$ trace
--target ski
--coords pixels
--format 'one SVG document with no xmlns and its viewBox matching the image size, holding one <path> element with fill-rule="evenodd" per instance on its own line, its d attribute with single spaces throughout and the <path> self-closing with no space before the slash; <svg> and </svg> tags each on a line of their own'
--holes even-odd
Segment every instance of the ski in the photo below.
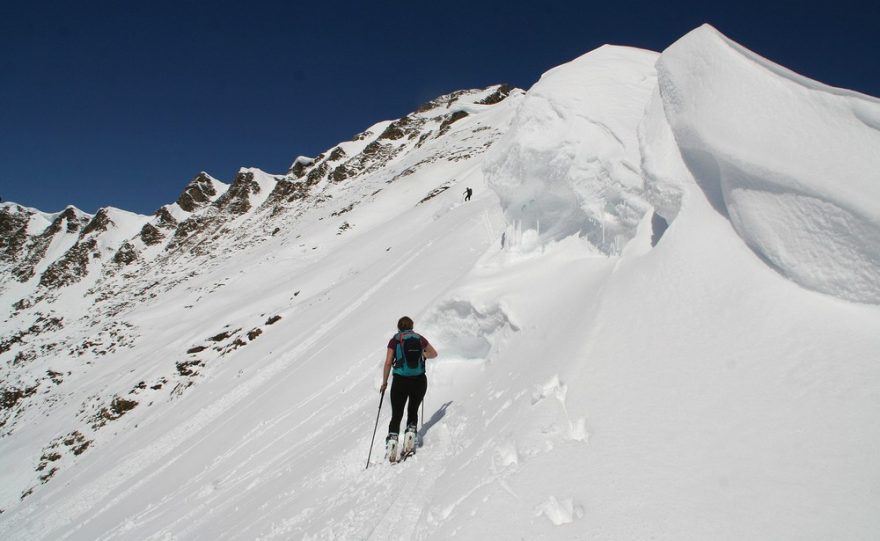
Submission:
<svg viewBox="0 0 880 541">
<path fill-rule="evenodd" d="M 390 433 L 386 439 L 386 447 L 385 460 L 394 465 L 405 461 L 415 454 L 419 443 L 417 432 L 414 427 L 408 427 L 401 441 L 396 433 Z M 399 453 L 398 453 L 398 446 L 400 446 Z"/>
<path fill-rule="evenodd" d="M 404 434 L 403 445 L 400 461 L 402 462 L 415 454 L 417 445 L 417 435 L 415 430 L 408 428 Z"/>
<path fill-rule="evenodd" d="M 397 434 L 391 434 L 386 440 L 386 450 L 385 459 L 389 461 L 392 465 L 397 463 L 399 458 L 397 451 L 398 441 Z"/>
</svg>

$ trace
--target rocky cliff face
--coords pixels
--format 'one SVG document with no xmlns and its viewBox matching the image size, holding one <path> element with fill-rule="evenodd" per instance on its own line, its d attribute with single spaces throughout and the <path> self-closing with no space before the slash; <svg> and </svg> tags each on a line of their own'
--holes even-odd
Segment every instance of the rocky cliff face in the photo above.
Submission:
<svg viewBox="0 0 880 541">
<path fill-rule="evenodd" d="M 50 217 L 36 211 L 7 203 L 0 213 L 0 244 L 3 248 L 4 277 L 0 279 L 0 288 L 10 277 L 19 282 L 28 282 L 36 275 L 38 269 L 58 257 L 54 254 L 48 254 L 49 248 L 71 243 L 94 218 L 72 207 Z M 91 230 L 99 228 L 100 219 Z M 47 218 L 51 218 L 49 224 L 45 225 Z"/>
<path fill-rule="evenodd" d="M 183 210 L 187 212 L 192 212 L 210 203 L 217 194 L 217 189 L 214 179 L 207 174 L 203 172 L 192 179 L 178 199 L 176 203 Z"/>
<path fill-rule="evenodd" d="M 304 237 L 304 227 L 319 224 L 332 237 L 352 234 L 360 225 L 349 213 L 356 207 L 375 198 L 392 183 L 402 183 L 426 168 L 473 158 L 485 152 L 507 127 L 491 116 L 497 105 L 518 92 L 505 85 L 458 92 L 432 100 L 405 117 L 380 123 L 314 157 L 298 157 L 288 172 L 276 176 L 256 169 L 242 169 L 228 185 L 203 172 L 191 179 L 175 202 L 158 209 L 152 216 L 142 216 L 107 207 L 92 216 L 71 207 L 53 215 L 7 203 L 0 206 L 0 306 L 5 307 L 0 325 L 0 438 L 11 437 L 21 428 L 65 403 L 80 402 L 81 415 L 68 420 L 64 434 L 47 439 L 33 457 L 36 467 L 30 480 L 21 487 L 23 499 L 81 452 L 86 452 L 100 431 L 136 407 L 145 397 L 178 396 L 195 383 L 205 366 L 204 349 L 224 356 L 258 338 L 279 316 L 236 330 L 205 329 L 206 345 L 192 347 L 170 372 L 146 381 L 132 381 L 83 396 L 65 391 L 71 381 L 80 378 L 105 359 L 124 354 L 146 333 L 130 322 L 127 315 L 141 305 L 162 298 L 166 293 L 276 237 L 301 245 L 310 252 L 318 251 L 324 235 Z M 450 187 L 454 180 L 438 176 L 420 197 L 426 200 Z"/>
</svg>

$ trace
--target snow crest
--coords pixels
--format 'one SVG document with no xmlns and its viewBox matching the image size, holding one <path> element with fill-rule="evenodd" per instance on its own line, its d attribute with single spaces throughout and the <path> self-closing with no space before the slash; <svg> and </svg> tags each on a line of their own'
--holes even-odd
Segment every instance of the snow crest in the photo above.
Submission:
<svg viewBox="0 0 880 541">
<path fill-rule="evenodd" d="M 880 303 L 880 152 L 880 101 L 874 98 L 826 86 L 796 74 L 761 57 L 729 40 L 709 26 L 701 26 L 664 51 L 657 64 L 659 87 L 665 114 L 688 170 L 717 211 L 728 217 L 739 235 L 754 252 L 776 270 L 803 287 L 857 302 Z"/>
<path fill-rule="evenodd" d="M 642 196 L 643 186 L 636 129 L 656 83 L 653 65 L 658 55 L 653 52 L 623 47 L 605 46 L 544 74 L 525 96 L 504 139 L 497 144 L 493 155 L 487 159 L 483 173 L 500 198 L 509 223 L 524 231 L 536 231 L 541 242 L 559 240 L 575 233 L 586 238 L 604 253 L 618 253 L 624 244 L 634 236 L 638 223 L 649 207 Z"/>
</svg>

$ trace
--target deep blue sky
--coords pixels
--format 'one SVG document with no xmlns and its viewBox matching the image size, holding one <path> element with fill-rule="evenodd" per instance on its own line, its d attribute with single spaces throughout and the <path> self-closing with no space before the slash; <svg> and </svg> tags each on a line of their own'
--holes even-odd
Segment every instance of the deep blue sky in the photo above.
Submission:
<svg viewBox="0 0 880 541">
<path fill-rule="evenodd" d="M 660 51 L 704 21 L 766 58 L 820 81 L 880 97 L 880 36 L 877 2 L 845 0 L 823 4 L 743 0 L 720 5 L 710 1 L 652 1 L 555 2 L 546 0 L 491 2 L 426 1 L 316 2 L 70 1 L 0 0 L 0 197 L 53 213 L 70 203 L 90 213 L 105 205 L 147 214 L 175 200 L 190 178 L 202 170 L 228 182 L 242 165 L 282 174 L 297 155 L 315 155 L 380 120 L 400 117 L 431 98 L 450 91 L 505 82 L 527 89 L 543 72 L 606 43 L 635 46 Z"/>
</svg>

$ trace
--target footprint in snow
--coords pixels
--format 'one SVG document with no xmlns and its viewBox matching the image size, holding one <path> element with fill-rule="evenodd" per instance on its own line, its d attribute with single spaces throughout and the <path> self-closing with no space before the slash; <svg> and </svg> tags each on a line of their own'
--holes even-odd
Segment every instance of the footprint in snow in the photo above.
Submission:
<svg viewBox="0 0 880 541">
<path fill-rule="evenodd" d="M 571 523 L 575 520 L 581 518 L 584 513 L 583 508 L 579 505 L 575 504 L 571 498 L 560 501 L 554 496 L 550 496 L 546 501 L 536 507 L 536 516 L 543 515 L 555 525 L 558 526 Z"/>
<path fill-rule="evenodd" d="M 549 396 L 555 396 L 558 400 L 564 404 L 567 392 L 567 386 L 559 380 L 558 375 L 554 375 L 548 382 L 536 389 L 532 396 L 532 405 L 536 405 Z"/>
</svg>

